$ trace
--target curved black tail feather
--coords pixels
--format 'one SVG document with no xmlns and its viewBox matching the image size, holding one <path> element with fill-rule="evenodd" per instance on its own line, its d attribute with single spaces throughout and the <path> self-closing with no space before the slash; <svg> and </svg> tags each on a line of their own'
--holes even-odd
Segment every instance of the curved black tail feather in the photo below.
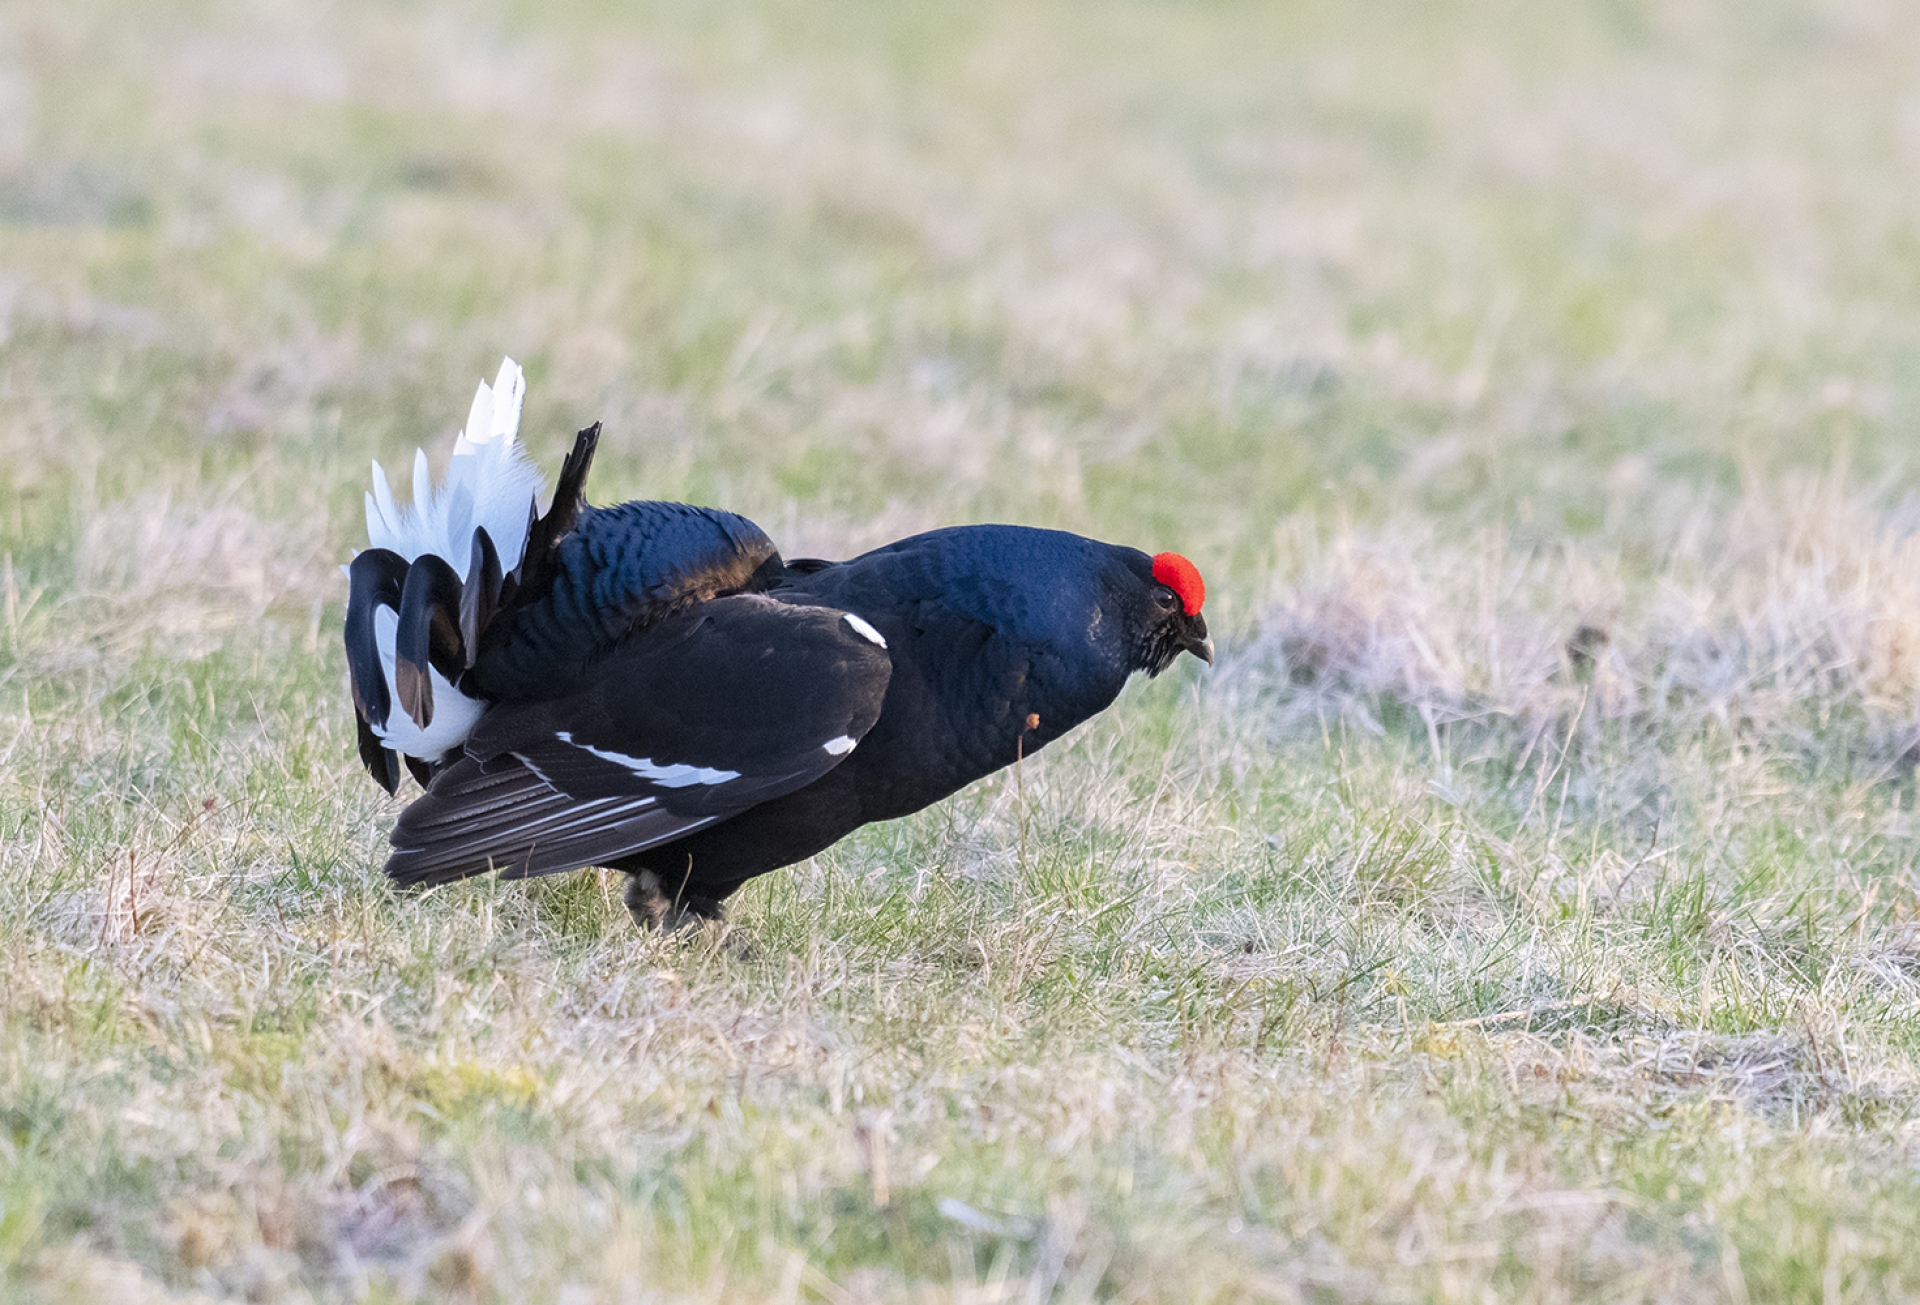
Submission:
<svg viewBox="0 0 1920 1305">
<path fill-rule="evenodd" d="M 462 580 L 447 561 L 431 553 L 419 556 L 408 569 L 399 607 L 395 649 L 395 688 L 402 707 L 418 727 L 426 730 L 433 718 L 432 684 L 429 669 L 438 670 L 450 683 L 457 680 L 467 665 L 461 638 L 459 615 L 463 606 Z"/>
</svg>

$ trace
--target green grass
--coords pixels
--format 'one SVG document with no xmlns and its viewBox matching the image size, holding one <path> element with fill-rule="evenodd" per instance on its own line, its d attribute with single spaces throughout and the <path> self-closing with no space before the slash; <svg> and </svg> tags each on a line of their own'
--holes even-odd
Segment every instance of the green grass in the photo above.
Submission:
<svg viewBox="0 0 1920 1305">
<path fill-rule="evenodd" d="M 19 4 L 0 6 L 0 1290 L 4 1300 L 538 1301 L 1875 1301 L 1920 1295 L 1920 888 L 1915 763 L 1920 754 L 1920 224 L 1913 207 L 1920 31 L 1897 6 L 1848 2 L 796 4 Z M 756 517 L 791 555 L 838 555 L 948 521 L 1017 520 L 1189 553 L 1206 572 L 1221 664 L 1135 685 L 1112 712 L 1011 774 L 746 888 L 726 935 L 643 936 L 603 875 L 397 894 L 379 876 L 391 804 L 357 770 L 337 632 L 368 462 L 437 454 L 503 352 L 528 366 L 527 440 L 550 469 L 579 425 L 606 421 L 594 494 L 711 501 Z"/>
</svg>

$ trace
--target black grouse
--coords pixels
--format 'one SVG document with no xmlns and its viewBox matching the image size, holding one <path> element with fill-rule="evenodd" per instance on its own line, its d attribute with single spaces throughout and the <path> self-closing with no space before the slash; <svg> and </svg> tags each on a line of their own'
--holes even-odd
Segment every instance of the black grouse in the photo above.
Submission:
<svg viewBox="0 0 1920 1305">
<path fill-rule="evenodd" d="M 590 508 L 581 494 L 600 428 L 581 431 L 544 515 L 536 509 L 541 477 L 516 442 L 524 379 L 509 358 L 491 388 L 482 383 L 442 484 L 432 488 L 424 453 L 416 454 L 412 508 L 398 506 L 377 463 L 367 505 L 370 546 L 352 560 L 345 640 L 362 758 L 377 782 L 395 792 L 402 762 L 425 789 L 393 828 L 387 872 L 401 883 L 435 885 L 490 870 L 515 878 L 599 865 L 629 873 L 628 905 L 643 923 L 709 916 L 747 879 L 809 857 L 864 824 L 910 814 L 1039 749 L 1110 704 L 1135 670 L 1157 675 L 1185 651 L 1212 662 L 1199 570 L 1176 553 L 1154 555 L 1057 531 L 993 525 L 931 530 L 840 563 L 782 557 L 757 525 L 729 512 L 660 501 Z"/>
</svg>

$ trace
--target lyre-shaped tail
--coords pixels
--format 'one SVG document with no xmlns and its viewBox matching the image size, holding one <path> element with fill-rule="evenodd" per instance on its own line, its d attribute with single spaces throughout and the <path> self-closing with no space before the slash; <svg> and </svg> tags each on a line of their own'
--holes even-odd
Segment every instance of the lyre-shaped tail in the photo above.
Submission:
<svg viewBox="0 0 1920 1305">
<path fill-rule="evenodd" d="M 577 520 L 584 501 L 581 490 L 600 427 L 582 431 L 564 466 L 555 499 L 544 517 L 537 508 L 542 479 L 516 439 L 525 388 L 520 367 L 506 358 L 492 386 L 481 383 L 441 484 L 432 484 L 424 451 L 416 451 L 412 504 L 398 504 L 378 462 L 366 503 L 369 545 L 346 569 L 351 583 L 345 637 L 363 761 L 378 782 L 393 792 L 401 758 L 422 782 L 464 742 L 487 705 L 460 687 L 494 621 L 512 609 L 517 592 L 541 582 L 553 550 Z"/>
</svg>

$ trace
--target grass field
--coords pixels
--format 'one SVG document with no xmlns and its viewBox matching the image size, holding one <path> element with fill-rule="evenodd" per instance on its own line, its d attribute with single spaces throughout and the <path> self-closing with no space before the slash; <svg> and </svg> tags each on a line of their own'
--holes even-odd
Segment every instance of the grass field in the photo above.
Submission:
<svg viewBox="0 0 1920 1305">
<path fill-rule="evenodd" d="M 1920 25 L 1898 0 L 852 3 L 124 3 L 0 0 L 0 1299 L 595 1302 L 1878 1301 L 1920 1297 Z M 357 768 L 338 631 L 369 461 L 437 455 L 504 352 L 528 366 L 527 441 L 551 473 L 577 425 L 606 421 L 595 498 L 683 497 L 751 514 L 792 554 L 840 554 L 938 523 L 1008 519 L 1189 553 L 1207 574 L 1220 665 L 1177 669 L 1023 768 L 745 889 L 728 934 L 642 935 L 602 874 L 399 894 L 378 873 L 396 809 Z"/>
</svg>

